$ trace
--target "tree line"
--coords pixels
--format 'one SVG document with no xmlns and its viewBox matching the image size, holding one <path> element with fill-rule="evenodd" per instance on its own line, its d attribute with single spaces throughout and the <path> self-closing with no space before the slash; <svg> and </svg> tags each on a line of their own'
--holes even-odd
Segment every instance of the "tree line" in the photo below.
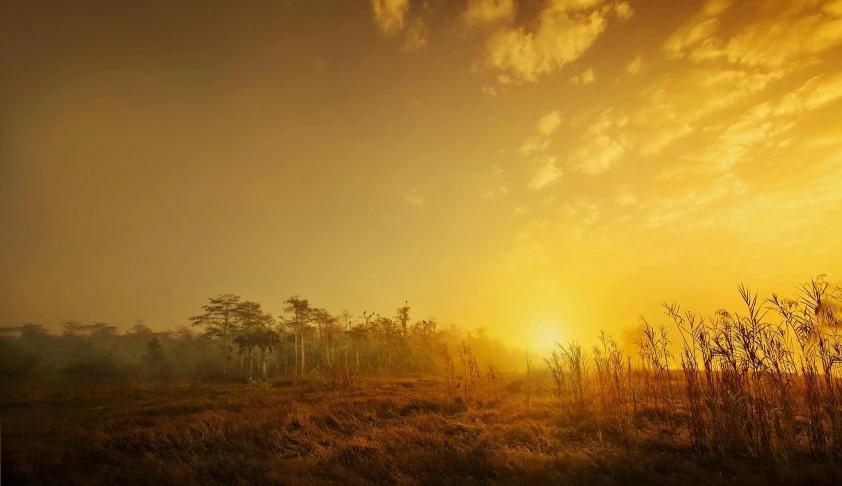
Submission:
<svg viewBox="0 0 842 486">
<path fill-rule="evenodd" d="M 4 379 L 35 379 L 208 378 L 263 380 L 287 378 L 297 382 L 317 376 L 346 382 L 356 375 L 397 376 L 413 373 L 433 373 L 443 366 L 440 359 L 442 347 L 453 349 L 465 341 L 486 361 L 502 368 L 517 366 L 517 354 L 482 328 L 469 332 L 454 325 L 441 325 L 435 318 L 412 321 L 410 305 L 406 302 L 390 316 L 367 311 L 356 317 L 348 311 L 333 313 L 311 304 L 308 299 L 295 295 L 285 300 L 282 314 L 275 317 L 258 303 L 233 294 L 210 297 L 199 313 L 173 331 L 154 331 L 139 320 L 122 334 L 116 326 L 101 322 L 90 324 L 67 320 L 60 335 L 49 333 L 43 326 L 31 323 L 0 328 L 0 365 Z"/>
</svg>

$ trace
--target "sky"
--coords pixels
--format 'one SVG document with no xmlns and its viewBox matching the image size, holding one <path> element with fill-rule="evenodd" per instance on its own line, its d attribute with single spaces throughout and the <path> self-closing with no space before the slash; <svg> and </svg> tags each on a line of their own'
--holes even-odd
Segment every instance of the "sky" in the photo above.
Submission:
<svg viewBox="0 0 842 486">
<path fill-rule="evenodd" d="M 691 1 L 543 0 L 380 0 L 237 2 L 212 1 L 116 2 L 3 1 L 0 26 L 0 325 L 36 322 L 56 330 L 65 320 L 104 321 L 125 328 L 139 318 L 157 330 L 184 325 L 212 295 L 234 292 L 279 315 L 285 299 L 296 293 L 329 310 L 389 314 L 408 300 L 415 318 L 433 317 L 471 329 L 484 327 L 510 342 L 592 341 L 599 330 L 620 334 L 643 314 L 652 322 L 665 322 L 659 303 L 676 301 L 703 314 L 738 304 L 741 281 L 762 293 L 793 294 L 796 284 L 819 274 L 842 275 L 842 0 Z"/>
</svg>

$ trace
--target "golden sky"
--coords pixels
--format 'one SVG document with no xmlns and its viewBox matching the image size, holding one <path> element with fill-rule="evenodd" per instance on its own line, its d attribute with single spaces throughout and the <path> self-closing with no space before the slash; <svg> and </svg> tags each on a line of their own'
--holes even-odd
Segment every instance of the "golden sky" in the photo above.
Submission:
<svg viewBox="0 0 842 486">
<path fill-rule="evenodd" d="M 763 292 L 791 292 L 797 282 L 823 272 L 838 280 L 842 266 L 842 0 L 691 1 L 541 0 L 430 0 L 187 2 L 8 2 L 0 16 L 0 324 L 31 322 L 54 326 L 67 319 L 129 325 L 137 316 L 159 330 L 185 324 L 209 296 L 232 291 L 280 313 L 283 299 L 297 293 L 328 309 L 390 313 L 408 299 L 417 318 L 432 316 L 470 328 L 482 326 L 516 342 L 534 342 L 534 333 L 589 341 L 600 328 L 616 333 L 635 324 L 639 312 L 659 323 L 659 302 L 676 300 L 705 313 L 736 302 L 741 280 Z"/>
</svg>

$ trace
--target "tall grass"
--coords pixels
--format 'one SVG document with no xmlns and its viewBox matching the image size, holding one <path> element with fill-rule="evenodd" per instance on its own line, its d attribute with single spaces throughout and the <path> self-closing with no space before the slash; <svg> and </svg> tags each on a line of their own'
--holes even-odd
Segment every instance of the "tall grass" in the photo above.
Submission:
<svg viewBox="0 0 842 486">
<path fill-rule="evenodd" d="M 551 356 L 544 359 L 553 381 L 553 391 L 563 409 L 580 416 L 587 414 L 599 421 L 600 433 L 603 427 L 613 430 L 625 445 L 633 442 L 641 426 L 653 425 L 668 436 L 685 437 L 690 448 L 699 455 L 746 456 L 787 464 L 795 451 L 805 446 L 818 459 L 842 459 L 842 335 L 839 331 L 842 292 L 820 277 L 802 286 L 794 299 L 776 296 L 762 301 L 746 286 L 739 287 L 743 308 L 733 311 L 723 309 L 708 317 L 682 310 L 678 304 L 664 304 L 665 311 L 680 335 L 680 352 L 674 356 L 668 327 L 655 327 L 641 317 L 641 326 L 635 341 L 638 357 L 636 369 L 616 341 L 603 332 L 589 357 L 578 345 L 557 345 Z"/>
<path fill-rule="evenodd" d="M 585 392 L 586 380 L 589 370 L 589 361 L 581 346 L 572 341 L 566 347 L 556 342 L 557 350 L 553 350 L 551 358 L 543 358 L 551 373 L 555 387 L 554 393 L 562 403 L 569 406 L 581 416 L 586 412 L 585 399 Z"/>
<path fill-rule="evenodd" d="M 804 394 L 802 399 L 807 427 L 807 437 L 811 452 L 817 457 L 842 458 L 842 381 L 839 376 L 842 363 L 842 336 L 838 333 L 841 289 L 831 287 L 824 277 L 820 277 L 802 286 L 796 298 L 782 298 L 774 294 L 768 301 L 783 319 L 797 343 L 797 363 L 803 379 Z"/>
<path fill-rule="evenodd" d="M 632 399 L 631 370 L 626 364 L 623 351 L 614 339 L 603 332 L 600 336 L 600 345 L 593 348 L 593 359 L 595 375 L 598 386 L 602 417 L 608 417 L 619 431 L 623 444 L 630 446 L 632 439 L 632 411 L 631 407 Z"/>
</svg>

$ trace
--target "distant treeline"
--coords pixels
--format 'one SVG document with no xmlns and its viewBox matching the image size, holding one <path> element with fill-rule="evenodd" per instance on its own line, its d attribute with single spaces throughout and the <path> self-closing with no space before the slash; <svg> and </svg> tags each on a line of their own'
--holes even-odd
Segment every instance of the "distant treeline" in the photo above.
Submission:
<svg viewBox="0 0 842 486">
<path fill-rule="evenodd" d="M 348 381 L 355 374 L 399 376 L 404 374 L 437 372 L 441 365 L 441 353 L 446 346 L 453 350 L 464 341 L 486 363 L 503 368 L 516 367 L 521 353 L 509 349 L 483 329 L 468 332 L 454 325 L 441 325 L 434 319 L 411 321 L 411 307 L 407 303 L 389 317 L 367 311 L 357 318 L 349 313 L 334 314 L 311 305 L 307 299 L 294 296 L 285 301 L 284 314 L 276 318 L 264 311 L 260 304 L 229 294 L 211 298 L 202 308 L 203 312 L 188 319 L 192 326 L 181 326 L 173 331 L 156 332 L 139 320 L 124 333 L 108 323 L 82 324 L 76 321 L 65 321 L 61 335 L 51 334 L 42 325 L 34 324 L 0 328 L 0 370 L 3 380 L 43 380 L 200 379 L 223 378 L 261 380 L 284 377 L 300 380 L 313 376 L 328 376 L 331 380 Z"/>
</svg>

